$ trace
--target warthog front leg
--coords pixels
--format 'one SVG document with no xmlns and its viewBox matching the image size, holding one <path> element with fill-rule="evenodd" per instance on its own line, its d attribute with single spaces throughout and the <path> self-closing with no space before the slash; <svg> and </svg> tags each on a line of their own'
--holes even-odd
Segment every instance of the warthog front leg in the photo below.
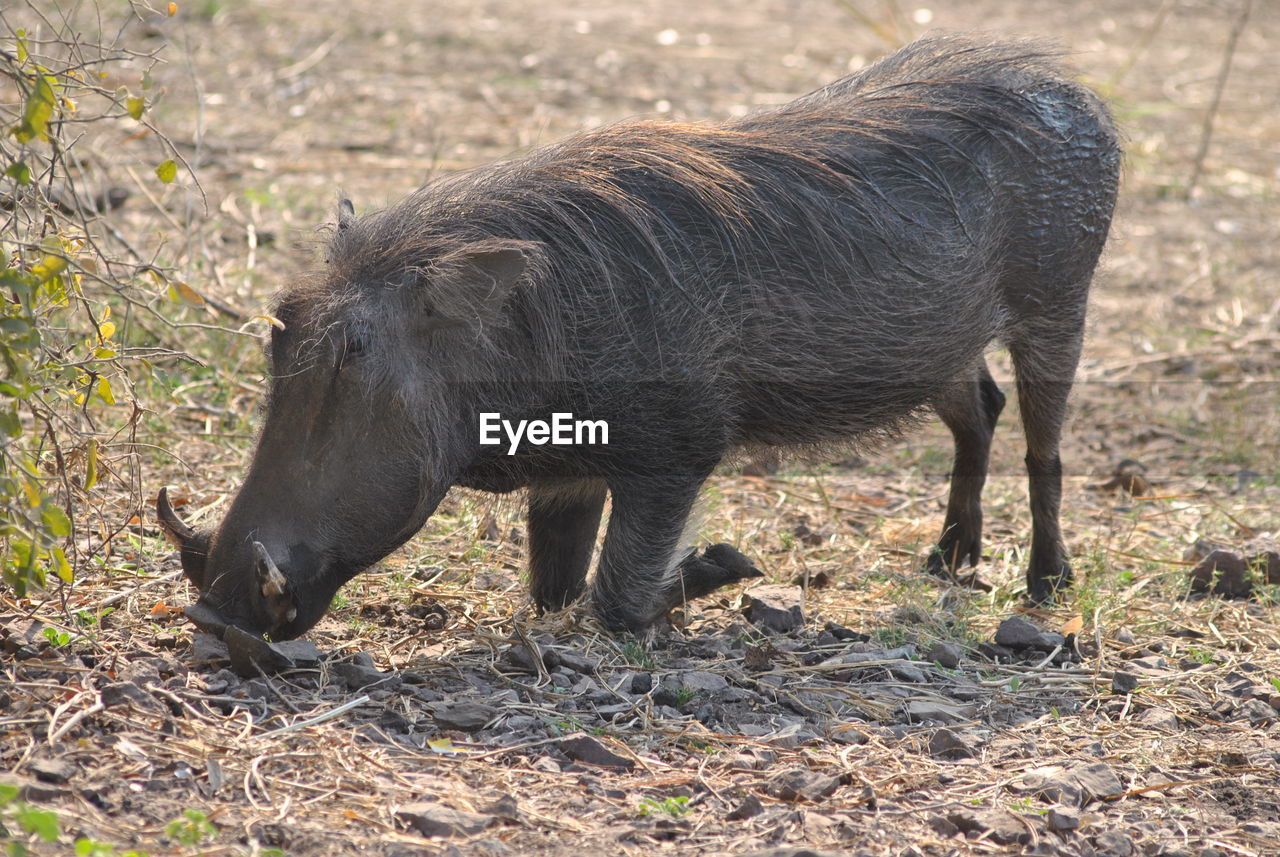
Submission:
<svg viewBox="0 0 1280 857">
<path fill-rule="evenodd" d="M 610 484 L 613 505 L 599 567 L 591 592 L 596 611 L 609 629 L 639 631 L 646 628 L 672 608 L 692 598 L 705 595 L 726 584 L 761 575 L 744 556 L 728 545 L 714 545 L 701 554 L 679 552 L 680 540 L 699 489 L 711 470 L 711 465 L 701 471 L 657 478 L 622 480 Z"/>
<path fill-rule="evenodd" d="M 678 575 L 674 575 L 666 590 L 667 597 L 664 612 L 693 599 L 705 596 L 727 585 L 748 579 L 762 577 L 763 573 L 744 555 L 732 546 L 724 543 L 720 543 L 707 547 L 701 556 L 692 550 L 677 566 Z"/>
<path fill-rule="evenodd" d="M 540 610 L 558 610 L 577 599 L 582 591 L 594 548 L 606 494 L 605 481 L 586 479 L 535 484 L 529 490 L 527 519 L 528 529 L 530 586 L 534 602 Z"/>
</svg>

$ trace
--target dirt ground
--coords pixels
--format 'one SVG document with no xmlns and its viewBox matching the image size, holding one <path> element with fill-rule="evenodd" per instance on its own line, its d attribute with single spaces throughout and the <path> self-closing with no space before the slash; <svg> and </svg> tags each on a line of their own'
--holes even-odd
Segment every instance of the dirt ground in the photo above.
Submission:
<svg viewBox="0 0 1280 857">
<path fill-rule="evenodd" d="M 331 219 L 339 190 L 362 211 L 388 204 L 435 174 L 485 163 L 617 119 L 645 114 L 714 121 L 784 101 L 830 81 L 932 28 L 1030 34 L 1059 40 L 1083 78 L 1109 99 L 1127 138 L 1121 209 L 1093 298 L 1089 338 L 1067 430 L 1064 526 L 1080 585 L 1058 610 L 1024 611 L 1020 591 L 1029 527 L 1020 430 L 1011 408 L 998 430 L 986 502 L 985 593 L 922 579 L 915 567 L 941 526 L 951 441 L 937 425 L 866 457 L 754 476 L 726 469 L 709 486 L 702 540 L 734 542 L 783 590 L 726 593 L 692 605 L 651 641 L 608 637 L 579 610 L 537 618 L 524 594 L 519 501 L 456 492 L 409 546 L 348 585 L 287 670 L 260 676 L 186 624 L 177 609 L 193 596 L 148 517 L 52 600 L 0 598 L 0 776 L 62 822 L 58 843 L 30 840 L 31 854 L 70 854 L 75 838 L 158 854 L 617 855 L 1280 855 L 1280 571 L 1256 567 L 1249 592 L 1190 593 L 1198 539 L 1255 557 L 1280 530 L 1280 307 L 1280 5 L 1256 0 L 1239 37 L 1196 188 L 1187 194 L 1227 44 L 1241 7 L 1235 0 L 884 2 L 877 0 L 765 0 L 749 3 L 404 0 L 355 10 L 352 3 L 194 0 L 131 29 L 139 49 L 162 49 L 156 117 L 194 172 L 111 215 L 127 236 L 164 235 L 162 258 L 195 290 L 249 316 L 265 311 L 275 290 L 316 261 L 317 225 Z M 191 328 L 162 332 L 205 363 L 163 365 L 164 385 L 137 388 L 146 409 L 147 493 L 172 484 L 193 522 L 217 521 L 247 462 L 264 374 L 257 321 L 240 334 Z M 237 328 L 241 323 L 204 306 L 170 310 L 186 321 Z M 1112 478 L 1122 460 L 1136 461 L 1144 484 Z M 1009 392 L 1007 361 L 996 352 L 992 367 Z M 98 141 L 105 160 L 124 142 Z"/>
</svg>

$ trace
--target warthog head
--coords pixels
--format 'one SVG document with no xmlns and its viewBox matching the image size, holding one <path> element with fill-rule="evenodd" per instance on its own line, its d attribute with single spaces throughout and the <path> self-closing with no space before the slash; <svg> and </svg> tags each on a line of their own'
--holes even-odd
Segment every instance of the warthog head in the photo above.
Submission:
<svg viewBox="0 0 1280 857">
<path fill-rule="evenodd" d="M 343 203 L 327 269 L 312 281 L 286 291 L 277 304 L 269 349 L 271 377 L 260 434 L 249 471 L 220 526 L 197 532 L 178 517 L 163 489 L 156 506 L 165 533 L 180 548 L 183 570 L 201 595 L 185 612 L 201 629 L 221 635 L 229 624 L 277 639 L 293 638 L 315 625 L 342 584 L 404 543 L 423 525 L 466 463 L 477 438 L 476 419 L 465 399 L 465 377 L 477 371 L 469 361 L 482 323 L 493 319 L 510 291 L 527 273 L 532 245 L 488 239 L 391 247 L 369 247 L 371 231 Z"/>
</svg>

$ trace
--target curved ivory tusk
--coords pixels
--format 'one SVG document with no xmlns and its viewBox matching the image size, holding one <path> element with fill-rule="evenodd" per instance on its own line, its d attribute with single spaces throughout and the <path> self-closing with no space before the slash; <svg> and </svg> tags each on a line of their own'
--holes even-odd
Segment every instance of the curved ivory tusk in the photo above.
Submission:
<svg viewBox="0 0 1280 857">
<path fill-rule="evenodd" d="M 285 596 L 287 592 L 287 580 L 271 558 L 262 543 L 255 541 L 253 545 L 256 559 L 256 569 L 262 588 L 263 595 L 267 597 L 278 597 Z"/>
<path fill-rule="evenodd" d="M 156 511 L 158 521 L 167 538 L 180 549 L 185 547 L 187 542 L 195 536 L 195 531 L 180 518 L 173 507 L 168 497 L 167 486 L 160 489 L 156 502 Z"/>
</svg>

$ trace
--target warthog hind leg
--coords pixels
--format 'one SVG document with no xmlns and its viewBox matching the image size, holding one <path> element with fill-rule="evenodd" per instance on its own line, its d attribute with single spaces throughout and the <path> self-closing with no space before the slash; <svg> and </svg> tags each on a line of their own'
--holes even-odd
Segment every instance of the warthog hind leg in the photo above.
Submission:
<svg viewBox="0 0 1280 857">
<path fill-rule="evenodd" d="M 942 535 L 926 561 L 926 571 L 937 576 L 955 580 L 957 570 L 963 565 L 976 566 L 981 557 L 981 539 L 983 520 L 981 494 L 987 475 L 990 449 L 995 426 L 1005 403 L 1005 397 L 993 380 L 985 363 L 981 361 L 970 380 L 958 380 L 932 405 L 954 437 L 955 451 L 947 509 Z M 974 574 L 961 581 L 978 588 L 987 588 Z"/>
</svg>

